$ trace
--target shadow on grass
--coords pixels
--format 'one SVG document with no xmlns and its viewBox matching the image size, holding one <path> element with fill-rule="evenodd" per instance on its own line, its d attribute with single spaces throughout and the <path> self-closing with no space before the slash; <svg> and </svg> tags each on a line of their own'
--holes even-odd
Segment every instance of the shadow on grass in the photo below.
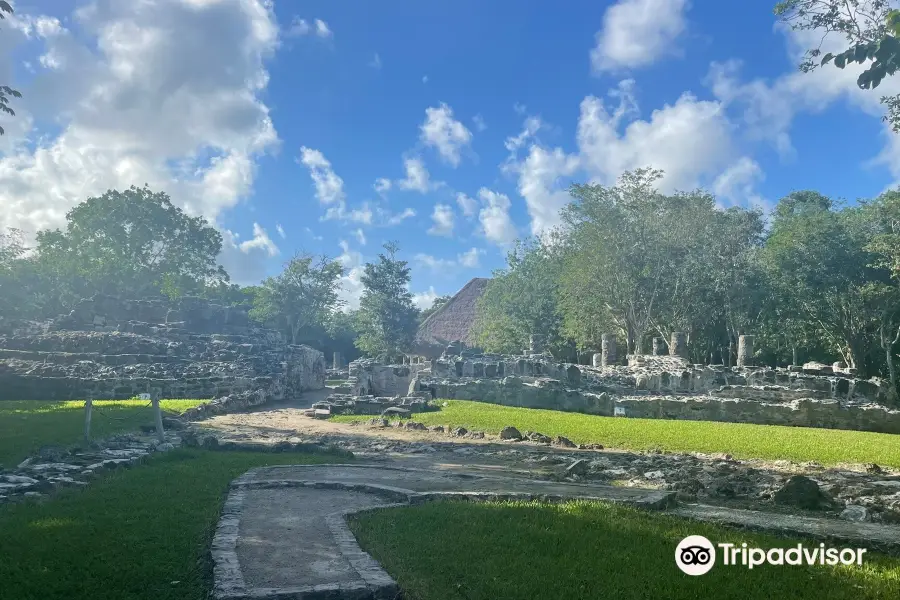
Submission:
<svg viewBox="0 0 900 600">
<path fill-rule="evenodd" d="M 252 467 L 274 464 L 308 464 L 340 462 L 338 457 L 323 454 L 228 452 L 213 452 L 198 450 L 177 450 L 153 457 L 140 467 L 112 472 L 84 489 L 65 490 L 47 504 L 0 505 L 0 597 L 21 600 L 128 600 L 199 600 L 208 598 L 211 580 L 209 547 L 229 482 Z"/>
<path fill-rule="evenodd" d="M 0 401 L 0 466 L 13 466 L 45 445 L 68 446 L 82 442 L 84 433 L 84 401 L 47 402 L 33 401 Z M 95 401 L 92 417 L 91 432 L 93 438 L 100 438 L 119 433 L 139 430 L 139 426 L 154 423 L 154 414 L 146 401 L 132 400 L 117 401 Z M 169 414 L 177 414 L 190 407 L 199 404 L 201 400 L 162 400 L 162 409 Z"/>
<path fill-rule="evenodd" d="M 485 598 L 519 600 L 556 598 L 577 599 L 654 599 L 739 598 L 743 599 L 800 598 L 895 599 L 900 597 L 900 560 L 868 554 L 862 567 L 794 566 L 763 566 L 749 571 L 745 567 L 717 566 L 706 576 L 694 577 L 683 574 L 674 563 L 676 544 L 687 535 L 704 535 L 713 542 L 747 543 L 762 548 L 797 546 L 798 541 L 745 532 L 602 503 L 574 502 L 556 505 L 533 503 L 471 503 L 448 502 L 365 513 L 351 520 L 351 527 L 362 545 L 397 579 L 409 598 L 419 600 L 453 599 L 472 600 Z"/>
</svg>

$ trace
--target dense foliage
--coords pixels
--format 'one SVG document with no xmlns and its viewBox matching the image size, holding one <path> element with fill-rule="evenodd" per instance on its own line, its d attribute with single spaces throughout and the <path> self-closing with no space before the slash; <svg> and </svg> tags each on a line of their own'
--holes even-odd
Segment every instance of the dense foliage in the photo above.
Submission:
<svg viewBox="0 0 900 600">
<path fill-rule="evenodd" d="M 522 351 L 531 332 L 545 335 L 560 353 L 572 342 L 587 354 L 598 350 L 602 333 L 615 333 L 628 352 L 648 352 L 653 336 L 669 340 L 673 331 L 685 332 L 694 361 L 723 360 L 733 365 L 739 335 L 757 335 L 757 361 L 770 364 L 841 360 L 865 375 L 882 375 L 896 382 L 894 363 L 900 326 L 900 194 L 896 191 L 847 207 L 813 191 L 794 192 L 781 200 L 767 221 L 759 210 L 719 207 L 711 195 L 701 190 L 664 195 L 655 186 L 662 173 L 649 168 L 624 174 L 615 186 L 576 185 L 571 188 L 572 202 L 562 212 L 563 225 L 544 240 L 521 244 L 509 255 L 507 268 L 496 272 L 479 304 L 478 340 L 486 349 L 499 352 Z"/>
</svg>

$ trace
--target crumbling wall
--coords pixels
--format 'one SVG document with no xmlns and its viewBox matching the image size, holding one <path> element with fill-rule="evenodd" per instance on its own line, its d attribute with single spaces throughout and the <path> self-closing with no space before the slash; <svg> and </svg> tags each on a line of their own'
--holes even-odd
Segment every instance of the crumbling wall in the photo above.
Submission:
<svg viewBox="0 0 900 600">
<path fill-rule="evenodd" d="M 383 396 L 387 397 L 400 396 L 405 396 L 410 386 L 417 373 L 428 368 L 428 363 L 418 363 L 398 365 L 384 365 L 373 359 L 359 359 L 350 363 L 349 368 L 349 377 L 352 383 L 352 393 L 356 396 Z"/>
<path fill-rule="evenodd" d="M 55 320 L 46 332 L 26 336 L 18 332 L 0 336 L 0 399 L 64 400 L 91 397 L 97 399 L 122 399 L 157 390 L 163 397 L 205 399 L 232 396 L 257 401 L 256 391 L 262 390 L 265 400 L 290 398 L 308 390 L 323 389 L 325 378 L 324 355 L 311 347 L 287 345 L 278 332 L 253 326 L 244 310 L 219 306 L 196 298 L 189 298 L 170 305 L 160 300 L 126 300 L 99 296 L 81 302 L 67 315 Z"/>
</svg>

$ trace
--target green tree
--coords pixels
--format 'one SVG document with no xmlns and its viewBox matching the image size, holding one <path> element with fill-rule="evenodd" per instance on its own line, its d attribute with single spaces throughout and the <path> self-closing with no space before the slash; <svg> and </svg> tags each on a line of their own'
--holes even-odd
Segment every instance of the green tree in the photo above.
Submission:
<svg viewBox="0 0 900 600">
<path fill-rule="evenodd" d="M 420 323 L 425 321 L 428 317 L 436 312 L 453 297 L 449 295 L 443 295 L 435 298 L 431 307 L 420 311 L 419 320 Z"/>
<path fill-rule="evenodd" d="M 24 262 L 23 257 L 26 251 L 23 241 L 22 233 L 16 229 L 10 229 L 5 233 L 0 232 L 0 318 L 21 316 L 22 310 L 27 304 L 27 296 L 24 292 L 22 279 Z"/>
<path fill-rule="evenodd" d="M 410 278 L 410 270 L 406 261 L 399 260 L 396 255 L 399 249 L 396 243 L 391 242 L 383 245 L 385 252 L 379 254 L 377 263 L 366 263 L 361 279 L 364 288 L 357 317 L 357 331 L 359 335 L 356 341 L 356 346 L 367 355 L 392 359 L 406 352 L 411 348 L 417 326 L 418 311 L 412 303 L 412 296 L 408 289 Z"/>
<path fill-rule="evenodd" d="M 327 336 L 327 326 L 332 314 L 340 308 L 338 294 L 343 268 L 339 262 L 324 256 L 318 258 L 300 252 L 287 262 L 282 273 L 277 276 L 267 278 L 256 292 L 250 316 L 260 322 L 271 323 L 286 333 L 288 341 L 293 344 L 308 343 L 319 346 Z"/>
<path fill-rule="evenodd" d="M 819 30 L 822 34 L 818 45 L 807 50 L 799 66 L 802 72 L 809 72 L 830 63 L 841 69 L 852 63 L 867 65 L 857 79 L 858 86 L 862 89 L 875 89 L 886 77 L 894 75 L 900 66 L 900 12 L 892 7 L 892 0 L 783 0 L 776 5 L 774 11 L 780 20 L 796 30 Z M 895 132 L 900 131 L 900 95 L 881 97 L 881 102 L 886 105 L 888 110 L 884 120 L 890 123 Z M 821 46 L 832 33 L 842 36 L 848 45 L 846 49 L 836 54 L 830 53 L 822 54 Z"/>
<path fill-rule="evenodd" d="M 9 98 L 22 98 L 21 93 L 5 85 L 0 85 L 0 111 L 12 116 L 16 115 L 14 111 L 9 105 Z M 4 0 L 0 0 L 0 21 L 5 19 L 4 13 L 13 14 L 13 9 L 11 5 Z M 0 135 L 3 135 L 6 131 L 0 126 Z"/>
<path fill-rule="evenodd" d="M 49 288 L 53 289 L 58 297 L 55 308 L 62 309 L 72 301 L 98 293 L 136 297 L 165 293 L 171 297 L 199 293 L 207 286 L 215 286 L 228 280 L 228 274 L 216 262 L 222 246 L 222 235 L 201 217 L 191 217 L 172 204 L 167 194 L 133 186 L 123 192 L 111 190 L 98 197 L 91 197 L 68 212 L 66 216 L 67 224 L 65 230 L 50 230 L 37 233 L 37 266 Z"/>
<path fill-rule="evenodd" d="M 865 248 L 872 233 L 871 222 L 861 207 L 839 208 L 829 199 L 815 192 L 795 192 L 780 202 L 773 216 L 771 231 L 763 249 L 761 257 L 775 293 L 781 295 L 787 311 L 791 311 L 825 340 L 832 349 L 840 354 L 848 365 L 864 372 L 873 370 L 867 361 L 873 342 L 873 334 L 885 297 L 873 291 L 872 284 L 885 284 L 889 282 L 888 270 L 873 265 L 873 257 Z"/>
<path fill-rule="evenodd" d="M 507 267 L 494 272 L 482 296 L 478 301 L 473 333 L 479 347 L 491 352 L 520 353 L 528 346 L 529 336 L 534 333 L 543 336 L 550 351 L 555 354 L 564 350 L 567 345 L 561 334 L 562 322 L 558 307 L 559 268 L 561 264 L 561 249 L 557 246 L 544 244 L 537 240 L 531 239 L 524 241 L 517 241 L 515 247 L 507 254 Z"/>
</svg>

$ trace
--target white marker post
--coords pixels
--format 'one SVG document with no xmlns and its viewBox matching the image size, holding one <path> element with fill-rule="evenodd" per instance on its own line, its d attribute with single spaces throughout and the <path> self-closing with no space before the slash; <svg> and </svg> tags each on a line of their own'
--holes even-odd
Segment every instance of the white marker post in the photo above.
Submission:
<svg viewBox="0 0 900 600">
<path fill-rule="evenodd" d="M 164 443 L 165 441 L 163 424 L 160 405 L 159 390 L 154 390 L 151 400 L 155 415 L 156 427 L 158 438 L 160 443 Z"/>
<path fill-rule="evenodd" d="M 88 445 L 90 444 L 90 435 L 92 412 L 92 398 L 88 397 L 85 401 L 85 414 L 84 437 L 85 444 Z"/>
</svg>

